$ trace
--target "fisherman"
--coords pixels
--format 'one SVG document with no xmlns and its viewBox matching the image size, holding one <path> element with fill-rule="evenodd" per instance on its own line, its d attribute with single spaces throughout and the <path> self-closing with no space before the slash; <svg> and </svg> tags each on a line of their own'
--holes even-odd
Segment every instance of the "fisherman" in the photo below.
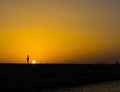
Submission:
<svg viewBox="0 0 120 92">
<path fill-rule="evenodd" d="M 27 59 L 27 64 L 29 64 L 29 55 L 27 55 L 26 61 Z"/>
</svg>

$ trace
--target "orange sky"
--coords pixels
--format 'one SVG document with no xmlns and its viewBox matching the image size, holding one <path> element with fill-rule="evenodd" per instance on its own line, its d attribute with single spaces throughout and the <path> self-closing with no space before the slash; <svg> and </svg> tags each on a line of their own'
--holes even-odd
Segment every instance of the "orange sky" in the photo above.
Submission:
<svg viewBox="0 0 120 92">
<path fill-rule="evenodd" d="M 120 12 L 119 14 L 120 8 L 120 1 L 116 0 L 59 0 L 0 0 L 0 13 L 1 11 L 0 18 L 0 62 L 4 63 L 25 63 L 25 59 L 27 54 L 31 55 L 30 56 L 30 61 L 35 60 L 39 63 L 89 63 L 108 62 L 110 63 L 114 61 L 118 58 L 120 58 L 120 35 L 119 37 L 120 31 Z"/>
</svg>

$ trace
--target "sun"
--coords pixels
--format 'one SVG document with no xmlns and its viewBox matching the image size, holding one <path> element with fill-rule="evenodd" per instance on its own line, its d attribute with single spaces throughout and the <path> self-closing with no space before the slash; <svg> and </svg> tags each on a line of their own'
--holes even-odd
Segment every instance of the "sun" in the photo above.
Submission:
<svg viewBox="0 0 120 92">
<path fill-rule="evenodd" d="M 32 64 L 36 64 L 36 60 L 34 60 L 33 59 Z"/>
</svg>

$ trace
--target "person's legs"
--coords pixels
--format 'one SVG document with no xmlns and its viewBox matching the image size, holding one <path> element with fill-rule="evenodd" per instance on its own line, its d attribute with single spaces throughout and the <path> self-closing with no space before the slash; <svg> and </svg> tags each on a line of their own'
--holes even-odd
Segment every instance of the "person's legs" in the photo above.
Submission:
<svg viewBox="0 0 120 92">
<path fill-rule="evenodd" d="M 28 65 L 29 64 L 29 60 L 27 60 Z"/>
</svg>

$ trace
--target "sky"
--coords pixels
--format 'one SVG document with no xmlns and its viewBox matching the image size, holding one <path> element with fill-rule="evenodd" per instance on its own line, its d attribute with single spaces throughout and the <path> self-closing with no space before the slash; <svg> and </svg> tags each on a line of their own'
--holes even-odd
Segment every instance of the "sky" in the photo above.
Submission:
<svg viewBox="0 0 120 92">
<path fill-rule="evenodd" d="M 95 63 L 114 63 L 118 60 L 120 60 L 120 11 L 120 0 L 0 0 L 0 63 L 26 63 L 26 56 L 29 55 L 30 57 L 30 62 L 35 59 L 37 63 L 86 63 L 90 64 Z"/>
</svg>

